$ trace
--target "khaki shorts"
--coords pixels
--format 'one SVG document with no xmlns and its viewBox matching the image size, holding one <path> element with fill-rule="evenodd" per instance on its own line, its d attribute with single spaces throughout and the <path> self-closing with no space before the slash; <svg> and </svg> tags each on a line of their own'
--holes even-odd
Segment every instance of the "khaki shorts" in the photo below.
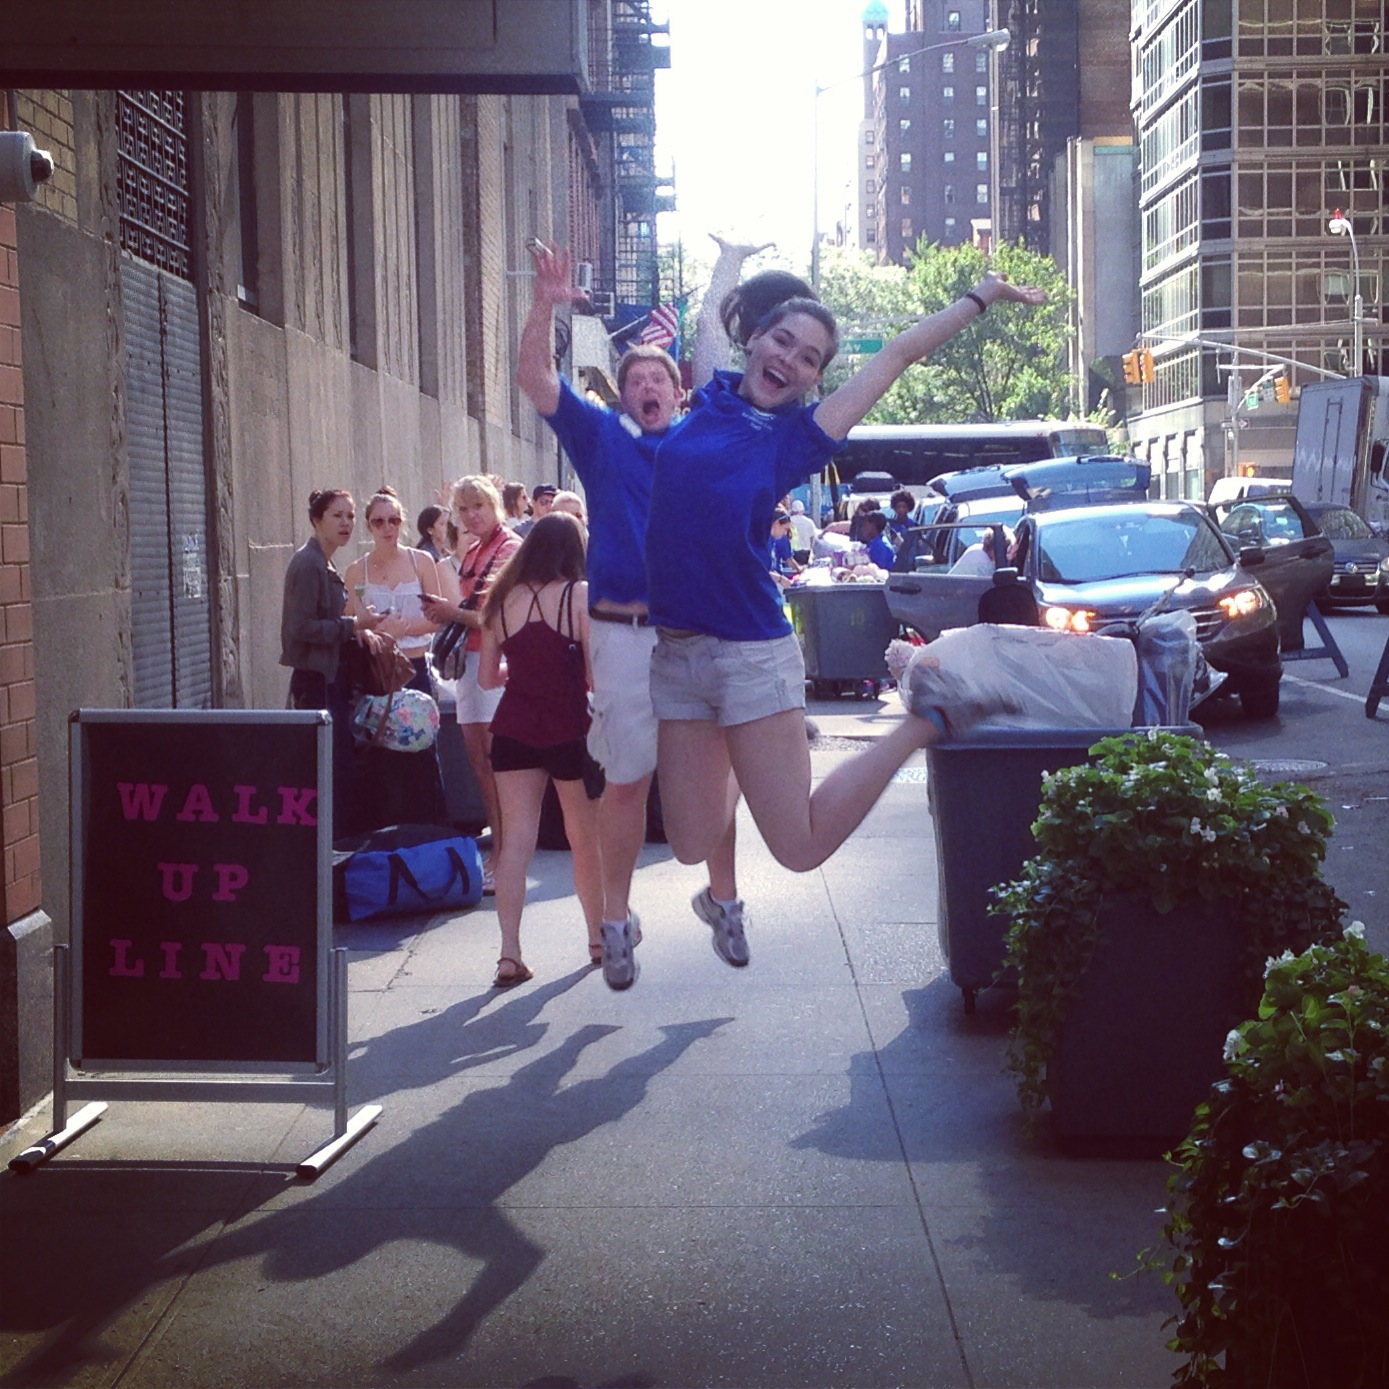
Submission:
<svg viewBox="0 0 1389 1389">
<path fill-rule="evenodd" d="M 503 689 L 484 690 L 479 687 L 477 680 L 480 657 L 480 652 L 468 651 L 466 669 L 454 684 L 454 692 L 457 723 L 461 726 L 467 724 L 490 724 L 502 697 Z"/>
<path fill-rule="evenodd" d="M 805 708 L 804 662 L 798 638 L 794 634 L 763 641 L 728 641 L 701 634 L 679 635 L 661 629 L 651 670 L 651 697 L 658 719 L 715 721 L 722 727 L 734 726 L 793 709 Z"/>
<path fill-rule="evenodd" d="M 603 766 L 608 782 L 620 785 L 637 783 L 656 769 L 657 723 L 650 699 L 650 668 L 657 637 L 653 627 L 591 621 L 589 638 L 594 687 L 592 720 L 587 743 L 592 757 Z"/>
</svg>

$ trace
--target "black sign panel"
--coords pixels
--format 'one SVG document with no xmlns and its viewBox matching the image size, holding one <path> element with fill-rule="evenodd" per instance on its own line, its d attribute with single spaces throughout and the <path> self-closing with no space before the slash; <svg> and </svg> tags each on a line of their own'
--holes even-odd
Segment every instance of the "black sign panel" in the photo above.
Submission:
<svg viewBox="0 0 1389 1389">
<path fill-rule="evenodd" d="M 161 712 L 106 723 L 101 710 L 75 715 L 74 766 L 74 938 L 79 1046 L 86 1061 L 219 1065 L 250 1063 L 313 1064 L 320 1056 L 319 1008 L 328 947 L 320 901 L 320 723 L 314 714 L 216 715 Z"/>
</svg>

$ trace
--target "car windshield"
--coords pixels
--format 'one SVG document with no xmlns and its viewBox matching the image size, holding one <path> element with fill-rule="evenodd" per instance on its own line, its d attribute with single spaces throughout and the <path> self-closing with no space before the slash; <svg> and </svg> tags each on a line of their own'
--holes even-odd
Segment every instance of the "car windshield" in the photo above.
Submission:
<svg viewBox="0 0 1389 1389">
<path fill-rule="evenodd" d="M 1134 513 L 1126 511 L 1099 516 L 1054 516 L 1039 532 L 1039 575 L 1044 582 L 1084 583 L 1139 574 L 1180 574 L 1188 568 L 1201 575 L 1229 567 L 1232 562 L 1213 527 L 1194 511 L 1171 514 Z"/>
<path fill-rule="evenodd" d="M 1306 534 L 1302 519 L 1289 501 L 1274 499 L 1247 499 L 1229 510 L 1220 523 L 1220 529 L 1229 536 L 1236 538 L 1241 545 L 1258 546 L 1276 546 L 1304 539 Z"/>
<path fill-rule="evenodd" d="M 1361 540 L 1373 538 L 1373 533 L 1367 524 L 1354 512 L 1348 509 L 1339 507 L 1330 509 L 1317 515 L 1316 519 L 1323 533 L 1332 540 Z"/>
</svg>

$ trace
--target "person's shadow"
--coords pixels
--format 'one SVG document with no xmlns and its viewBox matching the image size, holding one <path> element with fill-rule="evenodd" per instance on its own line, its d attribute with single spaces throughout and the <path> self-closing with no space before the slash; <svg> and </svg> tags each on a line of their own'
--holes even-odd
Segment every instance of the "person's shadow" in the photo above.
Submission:
<svg viewBox="0 0 1389 1389">
<path fill-rule="evenodd" d="M 100 1263 L 108 1272 L 79 1279 L 81 1294 L 54 1269 L 54 1277 L 3 1277 L 8 1304 L 5 1325 L 55 1326 L 48 1340 L 5 1375 L 6 1384 L 53 1384 L 76 1373 L 80 1363 L 108 1360 L 107 1330 L 118 1314 L 160 1284 L 190 1276 L 190 1244 L 215 1223 L 222 1231 L 191 1260 L 200 1278 L 221 1264 L 259 1258 L 264 1276 L 279 1282 L 309 1280 L 340 1270 L 399 1240 L 443 1244 L 481 1264 L 481 1270 L 453 1309 L 382 1363 L 395 1373 L 459 1355 L 483 1320 L 530 1277 L 546 1252 L 516 1228 L 499 1204 L 506 1193 L 537 1169 L 553 1151 L 627 1115 L 645 1098 L 651 1080 L 677 1061 L 694 1041 L 710 1036 L 731 1019 L 721 1018 L 662 1027 L 663 1039 L 600 1074 L 565 1083 L 588 1048 L 621 1029 L 614 1025 L 586 1025 L 500 1083 L 468 1093 L 459 1103 L 369 1159 L 347 1177 L 253 1221 L 244 1218 L 287 1189 L 287 1183 L 267 1170 L 228 1172 L 223 1182 L 237 1185 L 232 1213 L 208 1217 L 208 1205 L 143 1223 L 144 1252 L 118 1261 L 109 1249 Z M 462 1045 L 462 1055 L 495 1054 L 498 1037 L 509 1031 L 513 1046 L 533 1045 L 546 1025 L 528 1021 L 519 1036 L 495 1023 L 486 1036 Z M 22 1212 L 25 1190 L 40 1194 L 46 1172 L 6 1185 L 5 1208 Z M 55 1229 L 48 1257 L 60 1263 L 65 1240 Z M 532 1015 L 537 1005 L 524 996 L 507 1002 Z M 205 1186 L 208 1172 L 168 1177 Z M 62 1179 L 78 1183 L 82 1173 L 72 1169 Z M 99 1179 L 113 1180 L 110 1163 Z M 145 1165 L 139 1184 L 151 1178 Z"/>
</svg>

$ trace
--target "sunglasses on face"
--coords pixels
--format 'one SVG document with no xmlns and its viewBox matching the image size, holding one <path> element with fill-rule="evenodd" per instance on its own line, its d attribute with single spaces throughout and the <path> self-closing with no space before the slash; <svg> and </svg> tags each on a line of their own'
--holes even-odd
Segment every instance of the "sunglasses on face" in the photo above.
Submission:
<svg viewBox="0 0 1389 1389">
<path fill-rule="evenodd" d="M 373 517 L 368 523 L 372 528 L 393 527 L 399 527 L 402 523 L 402 518 L 398 516 Z"/>
</svg>

